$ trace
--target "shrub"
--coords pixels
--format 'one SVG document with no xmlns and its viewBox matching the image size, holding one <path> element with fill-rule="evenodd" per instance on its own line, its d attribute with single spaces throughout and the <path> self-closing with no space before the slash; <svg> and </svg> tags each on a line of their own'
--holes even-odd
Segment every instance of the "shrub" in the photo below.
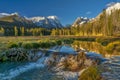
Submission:
<svg viewBox="0 0 120 80">
<path fill-rule="evenodd" d="M 4 56 L 1 58 L 0 59 L 3 63 L 4 62 L 8 60 L 9 59 L 5 56 Z"/>
<path fill-rule="evenodd" d="M 96 66 L 92 66 L 90 67 L 86 70 L 80 75 L 79 80 L 102 80 L 101 77 L 100 72 Z"/>
<path fill-rule="evenodd" d="M 51 42 L 50 43 L 51 46 L 56 46 L 58 44 L 54 41 L 53 41 Z"/>
<path fill-rule="evenodd" d="M 38 49 L 40 47 L 40 43 L 34 42 L 29 43 L 31 42 L 27 43 L 23 43 L 22 46 L 23 48 L 28 49 Z"/>
<path fill-rule="evenodd" d="M 58 40 L 56 41 L 57 45 L 62 45 L 62 40 Z"/>
<path fill-rule="evenodd" d="M 49 48 L 51 46 L 50 43 L 51 42 L 41 42 L 40 45 L 41 48 Z"/>
<path fill-rule="evenodd" d="M 22 47 L 23 42 L 18 42 L 18 47 Z"/>
<path fill-rule="evenodd" d="M 74 40 L 72 39 L 64 39 L 63 42 L 67 44 L 69 44 L 73 43 Z"/>
<path fill-rule="evenodd" d="M 18 44 L 16 43 L 9 43 L 8 46 L 8 48 L 17 48 L 18 46 Z"/>
<path fill-rule="evenodd" d="M 33 43 L 32 44 L 32 48 L 37 49 L 40 47 L 40 44 L 36 42 L 35 42 Z"/>
<path fill-rule="evenodd" d="M 22 47 L 26 49 L 31 49 L 32 47 L 32 43 L 24 43 L 23 42 Z"/>
</svg>

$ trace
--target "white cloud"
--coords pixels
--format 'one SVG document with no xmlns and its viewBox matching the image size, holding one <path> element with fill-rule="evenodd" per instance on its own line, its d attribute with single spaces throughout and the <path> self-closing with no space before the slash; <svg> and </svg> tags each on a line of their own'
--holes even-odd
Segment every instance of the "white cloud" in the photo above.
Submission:
<svg viewBox="0 0 120 80">
<path fill-rule="evenodd" d="M 93 12 L 89 11 L 85 13 L 88 15 L 92 13 Z"/>
<path fill-rule="evenodd" d="M 115 4 L 115 2 L 111 2 L 106 5 L 107 7 L 111 6 Z"/>
</svg>

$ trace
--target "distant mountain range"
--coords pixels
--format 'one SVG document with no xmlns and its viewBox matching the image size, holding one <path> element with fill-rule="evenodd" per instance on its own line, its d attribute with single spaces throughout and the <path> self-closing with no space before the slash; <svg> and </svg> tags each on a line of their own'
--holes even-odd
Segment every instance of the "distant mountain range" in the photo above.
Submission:
<svg viewBox="0 0 120 80">
<path fill-rule="evenodd" d="M 43 17 L 39 17 L 41 16 L 29 18 L 21 16 L 17 13 L 10 13 L 12 14 L 4 13 L 0 13 L 0 25 L 5 25 L 3 24 L 7 25 L 6 24 L 19 26 L 23 26 L 27 27 L 25 26 L 30 27 L 39 27 L 51 29 L 54 28 L 63 28 L 63 27 L 58 18 L 56 17 L 58 16 L 53 16 Z"/>
</svg>

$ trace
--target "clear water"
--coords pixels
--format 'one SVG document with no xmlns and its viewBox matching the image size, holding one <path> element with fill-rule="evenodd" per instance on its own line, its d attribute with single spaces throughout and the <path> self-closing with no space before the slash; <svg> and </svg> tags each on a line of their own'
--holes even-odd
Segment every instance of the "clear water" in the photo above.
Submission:
<svg viewBox="0 0 120 80">
<path fill-rule="evenodd" d="M 58 76 L 54 75 L 49 71 L 46 70 L 46 68 L 41 68 L 43 69 L 36 69 L 30 70 L 14 78 L 13 80 L 63 80 L 62 76 Z"/>
<path fill-rule="evenodd" d="M 56 75 L 49 71 L 45 68 L 44 62 L 47 57 L 43 57 L 38 60 L 39 61 L 33 62 L 10 62 L 0 63 L 0 80 L 64 80 L 62 76 L 60 76 Z M 61 50 L 64 51 L 66 48 L 67 50 L 67 48 L 63 46 Z M 70 51 L 69 49 L 69 53 L 71 51 L 72 53 L 73 49 L 69 47 L 67 47 L 71 49 Z"/>
<path fill-rule="evenodd" d="M 0 80 L 62 80 L 64 79 L 60 76 L 58 76 L 54 75 L 39 63 L 37 62 L 33 63 L 29 63 L 23 62 L 25 63 L 12 62 L 8 62 L 6 63 L 0 63 Z M 40 65 L 37 65 L 38 64 Z"/>
</svg>

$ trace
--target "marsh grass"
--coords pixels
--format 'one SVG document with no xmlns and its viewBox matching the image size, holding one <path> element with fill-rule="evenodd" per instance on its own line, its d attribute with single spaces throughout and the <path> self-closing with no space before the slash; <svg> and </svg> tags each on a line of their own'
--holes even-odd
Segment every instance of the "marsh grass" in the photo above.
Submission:
<svg viewBox="0 0 120 80">
<path fill-rule="evenodd" d="M 102 79 L 100 71 L 97 66 L 91 66 L 87 68 L 80 76 L 78 80 L 102 80 Z"/>
<path fill-rule="evenodd" d="M 110 53 L 119 53 L 120 51 L 120 41 L 117 41 L 110 43 L 106 46 L 106 50 Z"/>
</svg>

